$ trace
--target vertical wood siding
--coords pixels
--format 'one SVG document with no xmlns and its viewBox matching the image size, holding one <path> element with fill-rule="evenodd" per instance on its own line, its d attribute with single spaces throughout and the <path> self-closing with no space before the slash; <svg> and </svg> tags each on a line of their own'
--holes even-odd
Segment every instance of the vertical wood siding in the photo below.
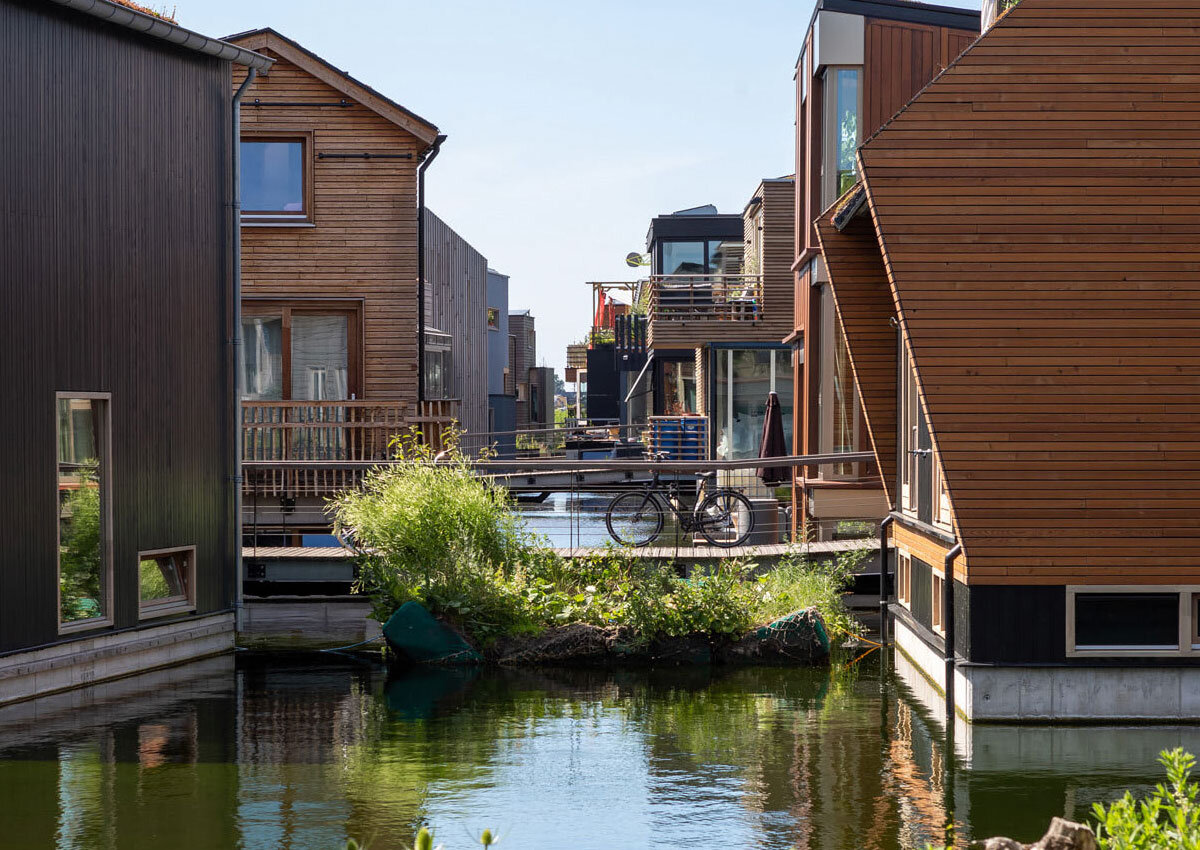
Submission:
<svg viewBox="0 0 1200 850">
<path fill-rule="evenodd" d="M 6 91 L 0 105 L 0 287 L 5 307 L 0 323 L 0 369 L 7 404 L 0 420 L 0 508 L 5 530 L 0 548 L 0 652 L 56 641 L 56 391 L 111 392 L 112 454 L 110 459 L 116 628 L 138 623 L 138 550 L 196 545 L 198 611 L 226 610 L 233 602 L 233 520 L 229 488 L 227 314 L 229 287 L 229 66 L 49 5 L 0 1 L 0 79 Z"/>
<path fill-rule="evenodd" d="M 426 325 L 452 335 L 450 396 L 460 399 L 460 424 L 470 433 L 488 432 L 487 395 L 488 350 L 487 305 L 487 260 L 435 214 L 425 209 L 425 229 Z"/>
<path fill-rule="evenodd" d="M 885 255 L 953 505 L 974 584 L 1185 583 L 1200 579 L 1196 511 L 1200 506 L 1200 436 L 1195 399 L 1200 380 L 1200 290 L 1195 225 L 1200 169 L 1195 153 L 1200 117 L 1200 1 L 1022 0 L 860 152 Z"/>
<path fill-rule="evenodd" d="M 314 155 L 321 153 L 412 153 L 413 159 L 316 159 L 313 163 L 313 227 L 243 226 L 243 292 L 246 297 L 363 298 L 363 398 L 416 402 L 418 320 L 417 277 L 417 156 L 425 146 L 412 134 L 356 102 L 350 107 L 244 107 L 242 116 L 243 132 L 312 132 Z M 278 60 L 268 75 L 260 75 L 245 96 L 246 100 L 329 103 L 349 98 L 268 49 L 259 51 Z M 244 75 L 235 70 L 233 85 L 239 86 Z"/>
</svg>

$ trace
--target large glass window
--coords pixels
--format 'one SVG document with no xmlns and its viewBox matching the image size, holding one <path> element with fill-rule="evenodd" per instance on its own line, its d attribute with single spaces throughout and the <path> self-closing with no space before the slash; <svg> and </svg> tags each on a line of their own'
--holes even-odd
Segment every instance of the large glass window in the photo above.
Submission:
<svg viewBox="0 0 1200 850">
<path fill-rule="evenodd" d="M 915 370 L 903 340 L 900 344 L 900 415 L 899 420 L 900 484 L 901 510 L 916 511 L 919 453 L 919 429 L 920 403 Z"/>
<path fill-rule="evenodd" d="M 71 397 L 61 396 L 57 400 L 58 581 L 59 585 L 59 619 L 62 626 L 105 622 L 110 616 L 111 570 L 109 562 L 108 535 L 107 404 L 104 398 Z"/>
<path fill-rule="evenodd" d="M 1171 650 L 1179 649 L 1179 593 L 1078 593 L 1074 595 L 1075 650 L 1134 649 Z"/>
<path fill-rule="evenodd" d="M 862 427 L 861 405 L 851 365 L 848 344 L 836 312 L 830 286 L 825 284 L 822 291 L 821 304 L 821 318 L 822 338 L 830 342 L 823 344 L 819 389 L 819 446 L 822 453 L 860 451 Z M 822 469 L 822 475 L 832 477 L 852 477 L 858 474 L 858 464 L 846 463 Z"/>
<path fill-rule="evenodd" d="M 301 139 L 286 140 L 243 140 L 240 147 L 241 157 L 242 216 L 249 218 L 279 218 L 306 217 L 305 156 L 305 142 Z"/>
<path fill-rule="evenodd" d="M 861 140 L 859 115 L 860 105 L 860 81 L 861 71 L 857 68 L 833 68 L 828 70 L 825 78 L 827 103 L 825 134 L 826 141 L 825 146 L 826 156 L 824 205 L 828 206 L 856 183 L 856 151 Z"/>
<path fill-rule="evenodd" d="M 707 273 L 706 250 L 706 242 L 663 242 L 662 247 L 662 260 L 661 273 L 665 275 L 701 275 Z"/>
<path fill-rule="evenodd" d="M 357 344 L 358 313 L 356 309 L 323 309 L 264 302 L 247 302 L 242 321 L 243 344 L 241 354 L 242 398 L 246 401 L 270 401 L 287 400 L 332 401 L 349 399 L 359 393 L 354 354 Z"/>
<path fill-rule="evenodd" d="M 774 390 L 779 396 L 783 418 L 784 432 L 789 452 L 791 451 L 793 405 L 791 349 L 717 349 L 714 354 L 716 361 L 713 400 L 710 408 L 715 425 L 716 455 L 718 459 L 741 459 L 757 457 L 760 450 L 768 394 Z"/>
</svg>

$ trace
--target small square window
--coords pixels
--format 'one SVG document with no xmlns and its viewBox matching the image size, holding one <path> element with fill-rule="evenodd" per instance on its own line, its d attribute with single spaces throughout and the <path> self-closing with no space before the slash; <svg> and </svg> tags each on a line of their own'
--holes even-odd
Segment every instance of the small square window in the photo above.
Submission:
<svg viewBox="0 0 1200 850">
<path fill-rule="evenodd" d="M 142 552 L 139 556 L 139 617 L 148 618 L 195 610 L 194 586 L 195 580 L 195 546 L 183 548 Z"/>
<path fill-rule="evenodd" d="M 246 222 L 271 222 L 308 221 L 310 217 L 311 180 L 309 146 L 306 138 L 251 138 L 243 138 L 240 144 L 241 170 L 242 220 Z"/>
</svg>

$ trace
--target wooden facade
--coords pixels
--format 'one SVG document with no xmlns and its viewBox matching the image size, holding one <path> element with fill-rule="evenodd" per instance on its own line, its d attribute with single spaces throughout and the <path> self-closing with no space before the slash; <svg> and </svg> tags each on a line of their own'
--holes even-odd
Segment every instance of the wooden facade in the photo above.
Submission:
<svg viewBox="0 0 1200 850">
<path fill-rule="evenodd" d="M 457 415 L 461 426 L 470 434 L 488 433 L 488 270 L 486 258 L 430 210 L 425 209 L 426 345 L 426 361 L 436 346 L 443 346 L 449 357 L 444 363 L 446 376 L 439 396 L 432 391 L 427 368 L 426 397 L 458 400 Z"/>
<path fill-rule="evenodd" d="M 277 60 L 269 74 L 259 76 L 246 93 L 242 119 L 242 139 L 304 139 L 305 170 L 310 179 L 306 192 L 312 203 L 306 220 L 290 222 L 244 221 L 242 275 L 245 304 L 265 299 L 319 306 L 322 302 L 352 299 L 361 304 L 361 368 L 355 393 L 358 398 L 416 403 L 418 387 L 418 223 L 417 168 L 436 138 L 437 128 L 270 29 L 231 36 L 232 41 Z M 234 73 L 233 86 L 240 86 L 243 74 Z"/>
<path fill-rule="evenodd" d="M 846 399 L 835 387 L 846 377 L 844 345 L 839 342 L 828 277 L 815 223 L 839 194 L 830 173 L 839 166 L 831 160 L 837 143 L 832 112 L 838 108 L 835 75 L 848 70 L 856 75 L 855 133 L 860 141 L 871 136 L 979 35 L 979 14 L 968 10 L 886 0 L 819 0 L 796 69 L 796 210 L 793 317 L 786 339 L 803 353 L 795 365 L 794 390 L 797 401 L 793 441 L 799 453 L 865 449 L 871 440 L 866 412 L 857 398 Z M 827 534 L 830 526 L 847 519 L 880 520 L 890 500 L 874 467 L 860 466 L 850 469 L 828 467 L 798 471 L 795 489 L 798 521 L 811 523 L 810 533 Z M 854 415 L 831 408 L 831 400 L 839 395 L 842 409 L 854 405 Z M 829 433 L 840 420 L 840 434 Z M 851 396 L 868 390 L 858 386 Z"/>
<path fill-rule="evenodd" d="M 842 312 L 857 372 L 886 370 L 883 348 L 854 330 L 896 316 L 901 344 L 890 359 L 911 358 L 919 393 L 922 422 L 953 513 L 941 533 L 900 512 L 898 537 L 919 535 L 933 567 L 956 540 L 965 551 L 956 568 L 955 600 L 968 625 L 955 647 L 971 660 L 1086 663 L 1087 651 L 1063 639 L 1074 626 L 1073 593 L 1111 588 L 1132 606 L 1142 590 L 1182 594 L 1180 628 L 1187 627 L 1189 596 L 1200 583 L 1193 505 L 1200 482 L 1194 460 L 1199 441 L 1190 399 L 1200 377 L 1196 338 L 1200 296 L 1189 218 L 1200 177 L 1191 149 L 1200 97 L 1196 0 L 1131 5 L 1117 1 L 1023 0 L 858 151 L 867 204 L 840 230 L 831 218 L 820 226 L 839 310 L 869 288 L 871 319 Z M 1005 642 L 995 606 L 1001 602 L 1039 624 L 1040 642 Z M 1190 640 L 1173 650 L 1122 648 L 1092 654 L 1169 655 L 1176 661 L 1194 662 Z M 882 388 L 863 397 L 886 430 L 888 417 Z M 855 269 L 868 266 L 875 282 L 859 284 Z"/>
<path fill-rule="evenodd" d="M 9 531 L 0 560 L 0 656 L 28 649 L 57 653 L 63 641 L 76 648 L 52 661 L 55 669 L 22 691 L 21 679 L 32 667 L 6 670 L 0 701 L 138 669 L 141 630 L 156 629 L 160 646 L 170 645 L 170 627 L 225 617 L 225 648 L 231 646 L 237 536 L 231 487 L 234 371 L 231 353 L 232 202 L 230 61 L 169 43 L 119 23 L 123 9 L 112 24 L 50 2 L 0 1 L 0 50 L 5 56 L 6 95 L 0 102 L 0 122 L 9 130 L 0 139 L 0 253 L 5 259 L 0 284 L 6 306 L 0 337 L 0 360 L 10 403 L 0 422 L 3 481 L 0 504 Z M 60 399 L 94 400 L 99 468 L 99 570 L 107 574 L 107 599 L 87 600 L 95 616 L 60 626 L 60 537 L 83 525 L 83 513 L 67 504 L 61 476 L 64 427 Z M 140 603 L 140 554 L 168 549 L 191 550 L 189 597 L 168 616 L 150 617 Z M 122 642 L 121 658 L 82 667 L 89 646 L 110 640 Z M 170 658 L 188 658 L 189 648 L 177 646 Z M 191 43 L 219 44 L 196 35 Z"/>
</svg>

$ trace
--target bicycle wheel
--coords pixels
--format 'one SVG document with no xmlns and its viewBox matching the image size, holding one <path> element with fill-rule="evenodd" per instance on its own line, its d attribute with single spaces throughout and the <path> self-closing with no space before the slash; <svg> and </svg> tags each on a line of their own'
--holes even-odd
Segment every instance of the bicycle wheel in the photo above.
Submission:
<svg viewBox="0 0 1200 850">
<path fill-rule="evenodd" d="M 745 496 L 734 490 L 719 490 L 706 497 L 697 508 L 696 515 L 699 529 L 704 538 L 712 545 L 726 548 L 741 545 L 748 539 L 753 529 L 754 517 L 752 506 Z"/>
<path fill-rule="evenodd" d="M 622 545 L 636 547 L 645 546 L 658 536 L 664 525 L 663 507 L 652 494 L 643 492 L 629 492 L 621 494 L 614 498 L 607 509 L 605 520 L 609 533 L 614 540 Z"/>
</svg>

